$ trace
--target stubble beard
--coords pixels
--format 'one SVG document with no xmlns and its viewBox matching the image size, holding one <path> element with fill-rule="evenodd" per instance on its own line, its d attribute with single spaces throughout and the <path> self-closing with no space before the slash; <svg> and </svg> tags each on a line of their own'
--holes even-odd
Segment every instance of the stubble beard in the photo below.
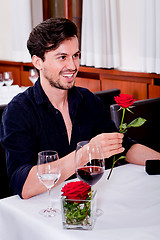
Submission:
<svg viewBox="0 0 160 240">
<path fill-rule="evenodd" d="M 54 82 L 53 80 L 49 79 L 48 79 L 50 86 L 56 88 L 63 90 L 68 90 L 72 88 L 75 84 L 75 79 L 72 83 L 65 85 L 67 86 L 62 85 L 59 80 L 61 79 L 58 79 L 58 80 Z"/>
<path fill-rule="evenodd" d="M 56 80 L 54 82 L 53 78 L 54 79 L 52 75 L 50 77 L 48 74 L 44 74 L 44 76 L 47 80 L 48 81 L 50 86 L 55 88 L 64 90 L 68 90 L 72 88 L 73 88 L 73 87 L 75 84 L 75 79 L 70 83 L 69 83 L 65 85 L 60 82 L 60 77 Z"/>
</svg>

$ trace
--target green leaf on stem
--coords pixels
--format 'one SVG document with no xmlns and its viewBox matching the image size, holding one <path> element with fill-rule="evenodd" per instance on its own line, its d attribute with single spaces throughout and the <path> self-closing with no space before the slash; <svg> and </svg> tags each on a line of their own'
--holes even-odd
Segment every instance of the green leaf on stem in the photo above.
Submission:
<svg viewBox="0 0 160 240">
<path fill-rule="evenodd" d="M 127 130 L 127 125 L 128 124 L 125 123 L 121 124 L 122 125 L 118 128 L 120 129 L 119 132 L 121 133 L 125 133 Z"/>
<path fill-rule="evenodd" d="M 138 127 L 143 125 L 146 121 L 146 119 L 140 117 L 135 119 L 133 121 L 127 125 L 127 128 L 134 127 Z"/>
</svg>

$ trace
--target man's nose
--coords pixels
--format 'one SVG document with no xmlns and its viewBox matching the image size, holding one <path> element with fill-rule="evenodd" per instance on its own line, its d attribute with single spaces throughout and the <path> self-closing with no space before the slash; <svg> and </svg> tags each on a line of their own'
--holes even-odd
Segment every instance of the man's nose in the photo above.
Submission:
<svg viewBox="0 0 160 240">
<path fill-rule="evenodd" d="M 75 70 L 77 68 L 76 65 L 75 60 L 73 58 L 69 58 L 66 65 L 67 69 L 71 70 Z"/>
</svg>

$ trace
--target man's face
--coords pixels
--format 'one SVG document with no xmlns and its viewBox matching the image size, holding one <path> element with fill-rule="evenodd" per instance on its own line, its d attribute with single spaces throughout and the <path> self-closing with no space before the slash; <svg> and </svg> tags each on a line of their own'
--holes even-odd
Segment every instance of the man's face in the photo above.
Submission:
<svg viewBox="0 0 160 240">
<path fill-rule="evenodd" d="M 40 75 L 42 81 L 48 81 L 50 85 L 51 86 L 57 88 L 66 90 L 71 88 L 74 86 L 75 80 L 79 67 L 79 57 L 80 53 L 79 48 L 78 41 L 77 37 L 73 37 L 71 38 L 63 41 L 56 50 L 53 50 L 49 52 L 45 53 L 45 59 L 41 66 Z"/>
</svg>

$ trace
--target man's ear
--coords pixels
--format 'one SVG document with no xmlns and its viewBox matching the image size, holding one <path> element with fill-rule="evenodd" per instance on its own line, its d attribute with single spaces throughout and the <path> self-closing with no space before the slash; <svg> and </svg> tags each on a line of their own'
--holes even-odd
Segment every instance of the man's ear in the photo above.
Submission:
<svg viewBox="0 0 160 240">
<path fill-rule="evenodd" d="M 36 69 L 41 70 L 42 68 L 42 64 L 43 62 L 41 58 L 36 56 L 37 55 L 33 55 L 32 58 L 32 62 L 35 68 L 38 68 Z"/>
</svg>

